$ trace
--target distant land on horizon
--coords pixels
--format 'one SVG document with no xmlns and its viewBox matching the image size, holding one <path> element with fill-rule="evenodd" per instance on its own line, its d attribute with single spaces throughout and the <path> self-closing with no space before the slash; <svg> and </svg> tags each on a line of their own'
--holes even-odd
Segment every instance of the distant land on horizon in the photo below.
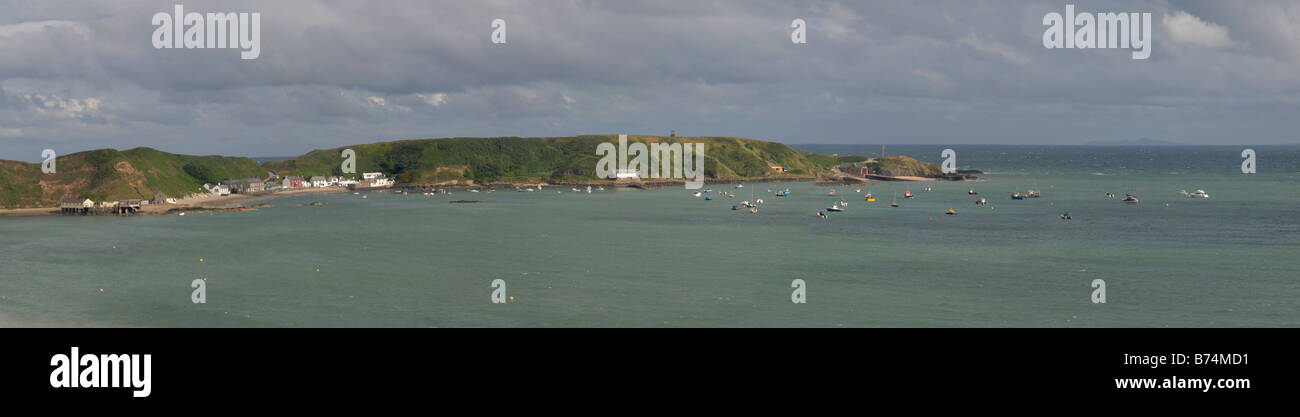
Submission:
<svg viewBox="0 0 1300 417">
<path fill-rule="evenodd" d="M 340 154 L 344 148 L 356 151 L 356 172 L 381 172 L 401 184 L 503 183 L 543 181 L 558 182 L 583 182 L 597 180 L 594 169 L 601 158 L 595 151 L 601 143 L 618 143 L 618 135 L 583 135 L 567 137 L 542 137 L 450 138 L 389 141 L 316 150 L 291 158 L 261 157 L 194 156 L 169 153 L 144 147 L 127 150 L 99 149 L 58 156 L 56 174 L 42 174 L 40 163 L 0 160 L 0 208 L 53 207 L 66 197 L 86 197 L 96 201 L 147 200 L 160 193 L 177 198 L 204 191 L 201 185 L 231 179 L 268 177 L 273 170 L 276 176 L 342 176 Z M 672 142 L 697 142 L 707 144 L 704 178 L 817 178 L 842 163 L 865 162 L 867 157 L 848 155 L 829 155 L 799 151 L 782 143 L 735 137 L 671 137 L 628 135 L 629 143 Z M 887 176 L 940 176 L 939 166 L 899 155 L 869 163 Z"/>
</svg>

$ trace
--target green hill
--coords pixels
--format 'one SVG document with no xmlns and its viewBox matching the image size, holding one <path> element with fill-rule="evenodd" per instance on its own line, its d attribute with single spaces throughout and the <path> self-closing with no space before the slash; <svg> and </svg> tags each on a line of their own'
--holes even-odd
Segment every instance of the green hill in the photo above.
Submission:
<svg viewBox="0 0 1300 417">
<path fill-rule="evenodd" d="M 137 148 L 125 151 L 103 149 L 76 153 L 56 158 L 56 174 L 42 174 L 40 164 L 0 160 L 0 208 L 55 207 L 62 198 L 84 196 L 96 201 L 152 198 L 155 191 L 161 191 L 170 196 L 179 197 L 201 191 L 204 182 L 217 182 L 228 178 L 265 177 L 265 170 L 249 158 L 177 155 L 146 148 Z"/>
<path fill-rule="evenodd" d="M 341 175 L 341 151 L 348 148 L 356 151 L 356 172 L 383 172 L 401 183 L 430 184 L 454 180 L 482 182 L 498 182 L 540 180 L 563 181 L 596 181 L 595 168 L 600 158 L 595 152 L 599 143 L 608 142 L 617 145 L 618 135 L 584 135 L 573 137 L 522 138 L 517 137 L 424 139 L 376 143 L 313 151 L 299 157 L 263 164 L 267 168 L 282 176 Z M 797 151 L 784 144 L 732 137 L 701 137 L 675 138 L 629 135 L 629 143 L 705 143 L 705 177 L 711 179 L 821 175 L 836 164 L 835 157 Z M 773 165 L 788 168 L 785 174 L 774 172 Z"/>
</svg>

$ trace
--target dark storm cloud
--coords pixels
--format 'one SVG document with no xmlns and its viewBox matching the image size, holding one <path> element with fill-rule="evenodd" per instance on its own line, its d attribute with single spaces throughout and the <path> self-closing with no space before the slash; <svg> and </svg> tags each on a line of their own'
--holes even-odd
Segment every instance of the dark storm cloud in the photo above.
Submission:
<svg viewBox="0 0 1300 417">
<path fill-rule="evenodd" d="M 26 159 L 53 140 L 75 148 L 151 144 L 174 152 L 294 155 L 311 149 L 383 139 L 416 137 L 617 133 L 736 135 L 793 142 L 902 143 L 1078 143 L 1093 139 L 1156 138 L 1194 143 L 1297 143 L 1294 112 L 1300 109 L 1299 5 L 1291 2 L 1231 2 L 1079 1 L 1079 11 L 1152 12 L 1154 44 L 1150 60 L 1132 60 L 1126 50 L 1047 49 L 1042 46 L 1043 14 L 1064 11 L 1064 2 L 879 1 L 875 2 L 697 1 L 185 1 L 188 12 L 261 12 L 261 56 L 242 61 L 237 50 L 153 49 L 151 15 L 171 11 L 175 1 L 93 1 L 0 2 L 0 157 Z M 808 45 L 790 44 L 790 21 L 796 17 L 808 21 Z M 506 19 L 508 45 L 492 45 L 490 21 Z"/>
</svg>

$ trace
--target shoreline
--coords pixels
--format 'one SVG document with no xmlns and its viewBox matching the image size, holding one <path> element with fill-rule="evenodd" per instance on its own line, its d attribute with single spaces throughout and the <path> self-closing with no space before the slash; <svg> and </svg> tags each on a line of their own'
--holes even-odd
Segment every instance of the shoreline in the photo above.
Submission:
<svg viewBox="0 0 1300 417">
<path fill-rule="evenodd" d="M 436 184 L 399 184 L 388 188 L 365 190 L 354 190 L 340 187 L 314 188 L 253 194 L 233 194 L 226 196 L 205 195 L 181 198 L 174 204 L 150 205 L 144 207 L 132 216 L 151 216 L 198 212 L 245 211 L 259 209 L 250 203 L 280 198 L 304 195 L 411 189 L 434 189 L 439 188 L 460 189 L 483 188 L 512 188 L 544 186 L 594 186 L 653 189 L 686 184 L 685 180 L 663 179 L 662 180 L 634 181 L 595 180 L 591 181 L 536 181 Z M 844 181 L 831 177 L 805 176 L 780 177 L 728 178 L 705 180 L 703 184 L 772 183 L 779 182 L 810 182 L 820 185 L 840 184 Z M 0 218 L 15 217 L 62 216 L 59 207 L 43 207 L 39 208 L 0 208 Z M 876 179 L 872 181 L 901 181 L 912 182 L 935 181 L 958 181 L 945 178 L 899 176 L 888 180 Z"/>
<path fill-rule="evenodd" d="M 188 197 L 180 199 L 174 204 L 149 205 L 142 207 L 140 212 L 123 216 L 156 216 L 195 212 L 216 212 L 256 210 L 258 208 L 246 204 L 265 200 L 302 195 L 340 193 L 352 191 L 346 188 L 333 187 L 329 188 L 316 188 L 254 194 L 232 194 L 228 196 L 212 196 Z M 30 208 L 0 209 L 0 218 L 14 217 L 62 216 L 59 207 L 45 207 L 43 208 Z M 119 216 L 115 214 L 105 214 L 102 216 Z"/>
</svg>

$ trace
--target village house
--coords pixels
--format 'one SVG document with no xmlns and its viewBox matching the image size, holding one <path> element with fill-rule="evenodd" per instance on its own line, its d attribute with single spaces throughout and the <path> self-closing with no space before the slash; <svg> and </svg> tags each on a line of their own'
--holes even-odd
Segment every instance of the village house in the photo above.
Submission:
<svg viewBox="0 0 1300 417">
<path fill-rule="evenodd" d="M 313 176 L 310 180 L 311 187 L 319 188 L 323 188 L 329 186 L 329 181 L 325 177 L 319 176 Z"/>
<path fill-rule="evenodd" d="M 210 184 L 204 184 L 203 188 L 211 194 L 219 196 L 227 196 L 231 194 L 230 188 L 228 185 L 220 184 L 216 185 Z"/>
<path fill-rule="evenodd" d="M 393 179 L 387 178 L 382 172 L 369 172 L 367 173 L 363 173 L 363 177 L 362 181 L 358 183 L 358 186 L 365 187 L 387 187 L 393 185 L 394 183 Z"/>
<path fill-rule="evenodd" d="M 244 179 L 223 181 L 223 184 L 227 185 L 230 189 L 231 193 L 240 194 L 248 194 L 262 192 L 265 190 L 265 185 L 261 180 L 254 178 L 246 178 Z"/>
<path fill-rule="evenodd" d="M 72 197 L 61 200 L 60 211 L 63 214 L 88 214 L 95 205 L 94 201 L 88 198 L 80 197 Z"/>
<path fill-rule="evenodd" d="M 282 187 L 288 189 L 294 189 L 303 188 L 306 183 L 302 177 L 295 176 L 285 177 L 282 183 Z"/>
<path fill-rule="evenodd" d="M 343 178 L 338 176 L 331 176 L 326 179 L 328 180 L 327 181 L 329 186 L 339 186 L 341 181 L 343 180 Z"/>
<path fill-rule="evenodd" d="M 155 190 L 151 204 L 157 205 L 162 204 L 175 204 L 177 199 L 166 196 L 166 194 L 159 190 Z"/>
<path fill-rule="evenodd" d="M 140 210 L 143 203 L 141 200 L 123 200 L 118 202 L 115 210 L 117 214 L 132 214 L 137 212 Z"/>
</svg>

